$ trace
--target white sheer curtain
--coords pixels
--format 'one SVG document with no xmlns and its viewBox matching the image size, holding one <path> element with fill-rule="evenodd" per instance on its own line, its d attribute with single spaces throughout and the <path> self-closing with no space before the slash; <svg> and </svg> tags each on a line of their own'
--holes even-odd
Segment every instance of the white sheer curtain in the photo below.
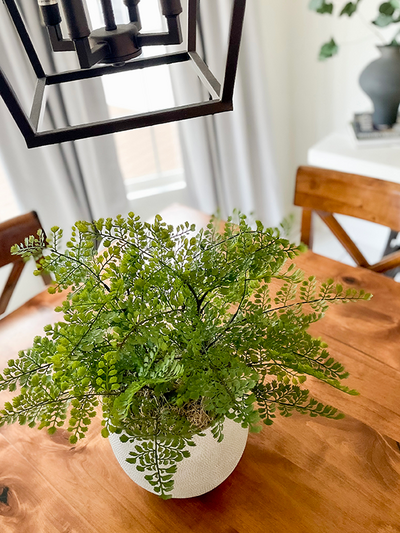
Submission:
<svg viewBox="0 0 400 533">
<path fill-rule="evenodd" d="M 74 220 L 88 214 L 84 202 L 80 201 L 79 195 L 70 179 L 64 164 L 62 154 L 57 146 L 31 150 L 27 149 L 23 138 L 3 102 L 0 100 L 0 152 L 5 170 L 23 212 L 37 210 L 44 225 L 49 226 L 56 224 L 61 226 L 70 225 Z M 35 78 L 11 24 L 4 4 L 0 2 L 0 50 L 1 64 L 16 91 L 25 110 L 29 109 L 32 99 Z"/>
<path fill-rule="evenodd" d="M 188 187 L 195 206 L 210 213 L 219 208 L 223 216 L 227 216 L 235 207 L 246 213 L 252 212 L 266 224 L 277 225 L 285 214 L 283 196 L 274 159 L 270 117 L 268 103 L 264 60 L 262 54 L 262 32 L 259 17 L 259 0 L 248 0 L 235 94 L 233 112 L 181 123 L 180 128 L 183 154 Z M 201 17 L 208 63 L 213 72 L 221 73 L 225 57 L 218 58 L 218 51 L 226 48 L 226 32 L 232 7 L 232 0 L 201 0 Z M 196 83 L 189 84 L 173 71 L 173 84 L 177 102 L 184 102 L 187 91 L 200 90 Z"/>
<path fill-rule="evenodd" d="M 45 228 L 55 224 L 66 228 L 78 219 L 82 218 L 114 216 L 119 213 L 123 214 L 128 210 L 125 190 L 117 159 L 114 142 L 111 136 L 28 150 L 22 137 L 4 104 L 0 100 L 0 153 L 6 171 L 23 211 L 37 210 Z M 82 87 L 75 83 L 61 88 L 61 92 L 54 91 L 50 96 L 51 115 L 46 115 L 46 126 L 61 125 L 67 120 L 74 124 L 107 117 L 107 109 L 101 82 L 97 80 L 91 80 Z M 26 110 L 30 107 L 33 96 L 35 77 L 20 44 L 3 3 L 0 3 L 0 50 L 1 64 L 16 90 Z M 28 22 L 30 34 L 46 71 L 50 71 L 54 68 L 44 32 L 39 20 L 37 4 L 31 0 L 19 0 L 23 15 Z M 63 70 L 75 68 L 76 61 L 72 53 L 53 55 L 57 68 Z"/>
</svg>

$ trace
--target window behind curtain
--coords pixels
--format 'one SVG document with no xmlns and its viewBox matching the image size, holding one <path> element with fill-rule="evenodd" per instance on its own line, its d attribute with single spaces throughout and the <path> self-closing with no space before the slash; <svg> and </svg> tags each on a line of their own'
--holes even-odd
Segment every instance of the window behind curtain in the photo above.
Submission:
<svg viewBox="0 0 400 533">
<path fill-rule="evenodd" d="M 186 188 L 177 125 L 173 123 L 118 133 L 114 137 L 120 164 L 129 200 L 136 200 Z M 124 116 L 134 113 L 141 113 L 156 109 L 174 107 L 174 100 L 168 65 L 152 68 L 101 77 L 111 118 Z M 147 0 L 139 4 L 144 33 L 166 31 L 165 22 L 160 12 L 158 0 Z M 86 0 L 93 29 L 104 26 L 99 0 Z M 128 12 L 122 2 L 114 2 L 113 6 L 117 23 L 129 23 Z M 143 56 L 159 55 L 165 53 L 165 47 L 161 46 L 143 48 Z M 177 199 L 172 201 L 181 201 L 181 197 Z"/>
</svg>

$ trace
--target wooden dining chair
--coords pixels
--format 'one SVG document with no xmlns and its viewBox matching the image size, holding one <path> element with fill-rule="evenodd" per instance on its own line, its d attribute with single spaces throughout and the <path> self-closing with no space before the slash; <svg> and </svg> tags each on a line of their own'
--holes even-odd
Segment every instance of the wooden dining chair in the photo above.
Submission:
<svg viewBox="0 0 400 533">
<path fill-rule="evenodd" d="M 43 229 L 35 211 L 16 217 L 0 223 L 0 268 L 9 264 L 14 264 L 0 297 L 0 315 L 4 313 L 20 277 L 25 264 L 20 256 L 16 256 L 11 254 L 10 250 L 13 245 L 24 242 L 25 238 L 31 235 L 36 235 L 38 230 Z M 43 273 L 42 277 L 46 285 L 51 284 L 51 279 L 50 275 Z"/>
<path fill-rule="evenodd" d="M 303 166 L 298 169 L 297 173 L 294 204 L 303 208 L 301 232 L 301 239 L 311 250 L 313 243 L 313 235 L 312 212 L 316 213 L 324 222 L 340 242 L 356 263 L 359 266 L 381 273 L 400 266 L 400 250 L 383 257 L 379 262 L 371 265 L 337 220 L 333 214 L 346 215 L 373 222 L 390 228 L 396 232 L 400 232 L 400 184 L 363 176 L 308 166 Z"/>
</svg>

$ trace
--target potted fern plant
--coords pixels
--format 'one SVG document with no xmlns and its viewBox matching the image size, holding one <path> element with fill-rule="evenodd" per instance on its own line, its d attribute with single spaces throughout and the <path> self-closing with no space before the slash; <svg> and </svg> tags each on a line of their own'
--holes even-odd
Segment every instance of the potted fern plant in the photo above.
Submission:
<svg viewBox="0 0 400 533">
<path fill-rule="evenodd" d="M 63 316 L 60 321 L 45 327 L 44 336 L 34 338 L 33 346 L 10 361 L 0 377 L 0 389 L 15 392 L 14 398 L 0 412 L 0 425 L 17 422 L 46 429 L 51 435 L 66 423 L 72 445 L 85 436 L 91 422 L 102 407 L 102 435 L 109 438 L 121 465 L 131 468 L 141 485 L 164 498 L 198 494 L 199 490 L 175 493 L 181 466 L 187 465 L 205 440 L 211 440 L 217 449 L 229 437 L 231 443 L 239 442 L 237 453 L 223 473 L 218 474 L 222 456 L 210 468 L 217 479 L 205 486 L 209 489 L 222 481 L 239 461 L 249 430 L 259 432 L 263 424 L 271 426 L 277 414 L 288 416 L 294 412 L 337 419 L 343 417 L 335 408 L 318 403 L 302 385 L 310 375 L 348 394 L 356 394 L 340 382 L 348 376 L 343 367 L 330 356 L 323 341 L 311 337 L 307 331 L 310 324 L 321 319 L 330 303 L 368 299 L 370 295 L 336 285 L 330 280 L 318 286 L 314 277 L 306 279 L 291 261 L 301 249 L 280 236 L 278 229 L 264 228 L 260 221 L 252 228 L 244 215 L 239 215 L 236 223 L 230 218 L 221 233 L 215 220 L 198 232 L 187 222 L 175 228 L 156 217 L 153 224 L 143 223 L 131 213 L 129 217 L 76 223 L 65 251 L 61 246 L 62 230 L 54 226 L 48 240 L 40 233 L 13 247 L 13 253 L 25 258 L 46 256 L 39 260 L 37 273 L 44 271 L 53 273 L 55 281 L 49 292 L 69 290 L 62 305 L 55 309 Z M 200 455 L 200 471 L 210 462 L 209 454 Z M 279 284 L 279 289 L 271 292 L 272 281 Z"/>
</svg>

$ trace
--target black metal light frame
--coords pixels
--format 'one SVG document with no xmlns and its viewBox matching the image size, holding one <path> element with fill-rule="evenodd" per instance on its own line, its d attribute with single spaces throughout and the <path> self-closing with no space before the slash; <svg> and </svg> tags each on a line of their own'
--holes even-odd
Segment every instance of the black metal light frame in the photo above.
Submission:
<svg viewBox="0 0 400 533">
<path fill-rule="evenodd" d="M 233 110 L 233 96 L 245 10 L 246 0 L 233 0 L 228 51 L 224 79 L 221 85 L 196 50 L 197 36 L 198 0 L 188 0 L 188 45 L 186 51 L 147 58 L 134 59 L 120 66 L 110 65 L 95 66 L 89 69 L 80 69 L 49 75 L 45 73 L 18 8 L 15 0 L 3 0 L 10 14 L 33 69 L 37 77 L 36 89 L 33 98 L 33 102 L 29 117 L 24 111 L 17 96 L 5 74 L 0 67 L 0 94 L 24 137 L 28 148 L 37 147 L 109 134 L 117 132 L 199 117 Z M 140 69 L 156 66 L 190 61 L 210 96 L 208 101 L 161 110 L 85 124 L 70 126 L 54 130 L 38 131 L 39 124 L 45 106 L 44 89 L 48 86 L 98 77 L 103 75 Z"/>
</svg>

